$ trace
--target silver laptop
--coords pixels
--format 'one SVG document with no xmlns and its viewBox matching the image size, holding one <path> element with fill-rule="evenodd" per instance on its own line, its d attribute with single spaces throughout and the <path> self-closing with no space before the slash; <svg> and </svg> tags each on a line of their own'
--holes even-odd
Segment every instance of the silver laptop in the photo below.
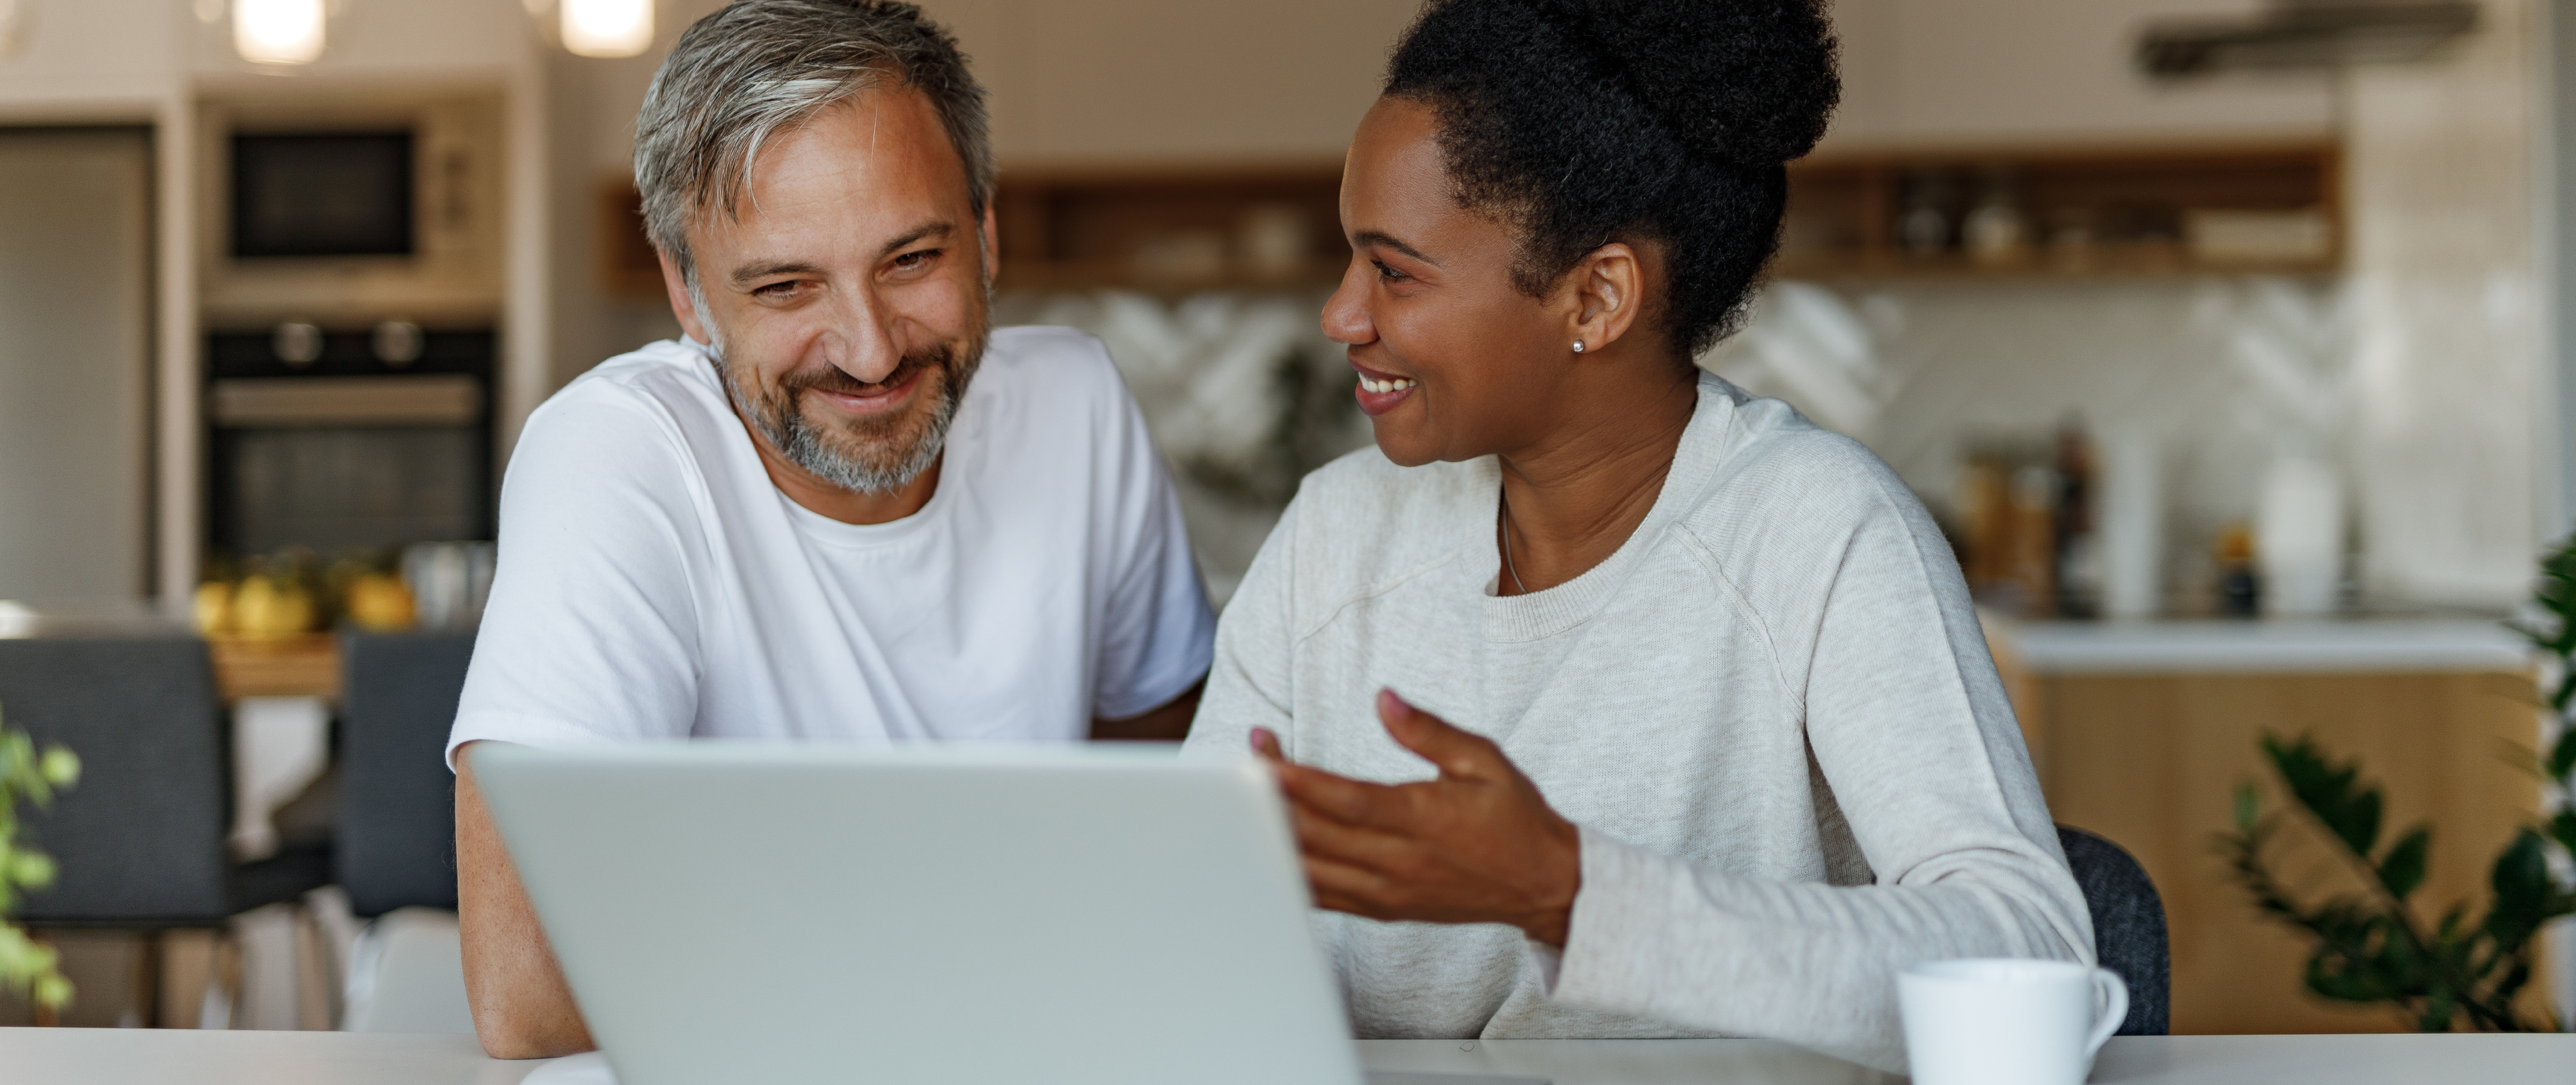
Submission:
<svg viewBox="0 0 2576 1085">
<path fill-rule="evenodd" d="M 863 1080 L 914 1083 L 1357 1085 L 1363 1080 L 1333 981 L 1308 932 L 1308 901 L 1279 799 L 1256 763 L 1183 763 L 1166 746 L 867 747 L 700 742 L 547 751 L 497 746 L 477 750 L 476 775 L 586 1019 L 622 1085 Z"/>
</svg>

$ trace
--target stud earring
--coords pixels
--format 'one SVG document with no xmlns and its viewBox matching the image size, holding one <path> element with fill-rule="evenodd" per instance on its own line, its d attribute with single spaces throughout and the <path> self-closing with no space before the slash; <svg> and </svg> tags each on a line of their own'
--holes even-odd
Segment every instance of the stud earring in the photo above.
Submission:
<svg viewBox="0 0 2576 1085">
<path fill-rule="evenodd" d="M 1573 341 L 1572 348 L 1573 352 L 1579 354 L 1584 352 L 1585 348 L 1583 341 L 1578 339 Z"/>
</svg>

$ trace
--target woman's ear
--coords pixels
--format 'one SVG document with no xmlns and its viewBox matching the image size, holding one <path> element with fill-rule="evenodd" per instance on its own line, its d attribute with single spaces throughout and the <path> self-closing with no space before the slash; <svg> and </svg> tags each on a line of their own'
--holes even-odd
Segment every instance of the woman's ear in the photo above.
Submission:
<svg viewBox="0 0 2576 1085">
<path fill-rule="evenodd" d="M 1580 341 L 1579 353 L 1593 353 L 1623 339 L 1635 324 L 1643 305 L 1645 273 L 1640 254 L 1626 242 L 1611 242 L 1585 255 L 1567 277 L 1572 293 L 1572 309 L 1569 315 L 1569 347 Z"/>
</svg>

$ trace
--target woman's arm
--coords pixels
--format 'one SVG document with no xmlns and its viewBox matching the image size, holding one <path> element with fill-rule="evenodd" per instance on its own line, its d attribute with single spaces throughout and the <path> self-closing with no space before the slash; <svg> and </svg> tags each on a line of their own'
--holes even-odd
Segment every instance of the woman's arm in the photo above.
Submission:
<svg viewBox="0 0 2576 1085">
<path fill-rule="evenodd" d="M 1254 729 L 1285 732 L 1290 720 L 1293 631 L 1291 599 L 1298 504 L 1293 500 L 1258 552 L 1217 625 L 1213 649 L 1214 658 L 1183 747 L 1183 756 L 1239 756 Z"/>
</svg>

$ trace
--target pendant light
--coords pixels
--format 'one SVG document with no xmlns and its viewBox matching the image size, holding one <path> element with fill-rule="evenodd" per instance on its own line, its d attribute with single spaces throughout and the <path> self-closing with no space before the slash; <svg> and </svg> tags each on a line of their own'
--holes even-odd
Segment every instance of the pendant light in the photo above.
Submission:
<svg viewBox="0 0 2576 1085">
<path fill-rule="evenodd" d="M 558 0 L 560 8 L 560 32 L 563 45 L 569 52 L 586 57 L 621 58 L 640 55 L 650 47 L 655 33 L 653 0 Z"/>
<path fill-rule="evenodd" d="M 325 44 L 326 0 L 232 0 L 232 25 L 235 50 L 246 61 L 264 64 L 297 65 L 309 63 L 319 58 Z"/>
</svg>

